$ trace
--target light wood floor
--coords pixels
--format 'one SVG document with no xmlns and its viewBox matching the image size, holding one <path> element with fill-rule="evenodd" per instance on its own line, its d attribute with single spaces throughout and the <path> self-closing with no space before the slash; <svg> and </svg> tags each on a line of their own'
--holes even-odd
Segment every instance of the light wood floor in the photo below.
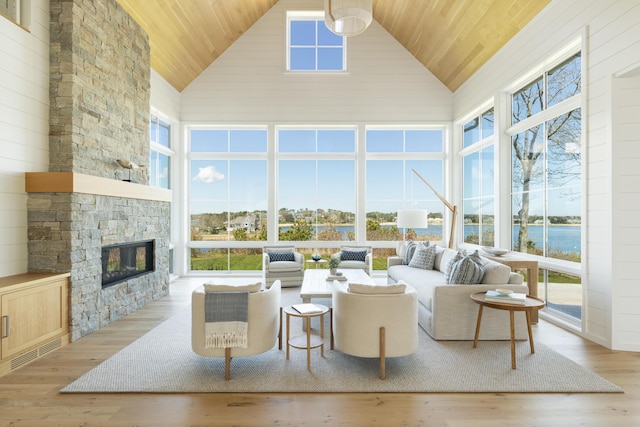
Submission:
<svg viewBox="0 0 640 427">
<path fill-rule="evenodd" d="M 172 284 L 171 295 L 151 304 L 144 308 L 5 376 L 0 378 L 0 427 L 11 426 L 37 427 L 44 426 L 154 426 L 263 426 L 268 425 L 291 426 L 338 425 L 361 426 L 562 426 L 640 426 L 640 353 L 611 351 L 543 321 L 534 330 L 536 342 L 545 344 L 622 387 L 625 394 L 386 394 L 382 393 L 354 394 L 59 394 L 61 388 L 133 341 L 189 303 L 190 291 L 203 279 L 181 279 Z"/>
</svg>

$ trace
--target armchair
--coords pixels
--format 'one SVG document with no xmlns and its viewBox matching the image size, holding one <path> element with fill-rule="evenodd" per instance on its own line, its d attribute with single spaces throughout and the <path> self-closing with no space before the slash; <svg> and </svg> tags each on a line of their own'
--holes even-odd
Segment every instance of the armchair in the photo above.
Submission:
<svg viewBox="0 0 640 427">
<path fill-rule="evenodd" d="M 217 348 L 206 348 L 205 298 L 205 285 L 201 285 L 192 292 L 192 350 L 199 355 L 207 357 L 225 357 L 225 380 L 230 380 L 230 364 L 232 358 L 259 354 L 272 349 L 278 337 L 279 348 L 282 349 L 281 334 L 282 315 L 281 310 L 281 283 L 276 280 L 270 288 L 256 292 L 250 292 L 248 297 L 247 330 L 247 347 Z M 247 287 L 240 287 L 238 291 L 245 289 Z"/>
<path fill-rule="evenodd" d="M 403 283 L 398 285 L 380 286 L 350 284 L 348 287 L 335 281 L 332 298 L 333 314 L 333 344 L 336 349 L 353 356 L 368 358 L 379 358 L 379 377 L 384 380 L 386 376 L 385 365 L 385 357 L 397 357 L 409 355 L 416 351 L 418 344 L 418 301 L 416 289 Z"/>
<path fill-rule="evenodd" d="M 372 250 L 371 246 L 341 246 L 340 251 L 331 255 L 332 258 L 337 258 L 340 260 L 339 269 L 362 269 L 369 275 L 371 275 L 372 268 Z"/>
<path fill-rule="evenodd" d="M 276 280 L 281 280 L 281 287 L 293 287 L 301 285 L 304 277 L 304 258 L 302 254 L 295 251 L 294 246 L 268 246 L 263 248 L 263 275 L 265 284 L 268 288 Z"/>
</svg>

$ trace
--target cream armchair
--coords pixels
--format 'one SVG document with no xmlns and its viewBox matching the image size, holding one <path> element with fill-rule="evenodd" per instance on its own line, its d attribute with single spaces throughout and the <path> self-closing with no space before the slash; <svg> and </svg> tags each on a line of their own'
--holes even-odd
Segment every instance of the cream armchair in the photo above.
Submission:
<svg viewBox="0 0 640 427">
<path fill-rule="evenodd" d="M 304 275 L 304 258 L 302 254 L 295 251 L 294 246 L 271 246 L 263 248 L 263 275 L 266 286 L 270 286 L 275 280 L 281 280 L 281 287 L 290 287 L 301 286 Z"/>
<path fill-rule="evenodd" d="M 337 258 L 340 260 L 339 269 L 362 269 L 369 275 L 371 275 L 372 267 L 372 246 L 341 246 L 340 251 L 331 255 L 332 258 Z"/>
<path fill-rule="evenodd" d="M 418 301 L 416 289 L 404 283 L 385 286 L 363 285 L 350 284 L 348 286 L 335 281 L 332 298 L 333 316 L 333 344 L 336 349 L 352 356 L 368 358 L 379 358 L 379 378 L 386 379 L 385 358 L 405 356 L 416 351 L 418 343 Z"/>
<path fill-rule="evenodd" d="M 260 354 L 272 349 L 277 339 L 279 348 L 282 349 L 281 334 L 282 315 L 281 310 L 281 284 L 277 279 L 269 289 L 249 293 L 248 304 L 248 312 L 247 347 L 219 348 L 206 348 L 205 343 L 205 285 L 201 285 L 192 292 L 192 350 L 199 355 L 207 357 L 225 358 L 225 380 L 230 380 L 230 364 L 232 358 Z M 237 290 L 244 290 L 243 286 Z"/>
</svg>

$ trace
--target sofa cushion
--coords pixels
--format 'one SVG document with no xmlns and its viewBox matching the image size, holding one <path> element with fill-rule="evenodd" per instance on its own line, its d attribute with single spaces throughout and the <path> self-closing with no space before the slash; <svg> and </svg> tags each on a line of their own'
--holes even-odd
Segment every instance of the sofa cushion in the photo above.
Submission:
<svg viewBox="0 0 640 427">
<path fill-rule="evenodd" d="M 483 264 L 485 268 L 485 273 L 481 283 L 486 284 L 501 284 L 510 283 L 511 273 L 511 268 L 506 265 L 499 263 L 484 257 L 481 257 Z"/>
<path fill-rule="evenodd" d="M 429 241 L 426 244 L 420 243 L 417 247 L 411 260 L 408 265 L 411 267 L 414 267 L 428 270 L 432 270 L 434 265 L 436 254 L 436 245 L 429 245 Z"/>
<path fill-rule="evenodd" d="M 370 285 L 366 284 L 350 283 L 348 287 L 348 291 L 355 294 L 370 294 L 374 295 L 379 294 L 403 294 L 406 288 L 406 284 L 402 283 L 387 285 Z"/>
<path fill-rule="evenodd" d="M 300 271 L 302 268 L 301 264 L 295 261 L 282 261 L 278 262 L 269 263 L 268 268 L 269 272 L 281 272 L 296 271 Z"/>
<path fill-rule="evenodd" d="M 341 260 L 344 261 L 356 261 L 365 262 L 366 254 L 367 256 L 367 251 L 365 250 L 352 251 L 350 250 L 342 250 L 341 253 Z"/>
<path fill-rule="evenodd" d="M 205 292 L 248 292 L 252 293 L 259 292 L 262 287 L 262 282 L 258 282 L 250 284 L 239 284 L 237 285 L 233 284 L 217 283 L 219 282 L 210 281 L 203 284 Z"/>
<path fill-rule="evenodd" d="M 451 270 L 447 276 L 447 284 L 481 284 L 485 271 L 484 266 L 477 250 L 475 252 L 462 258 L 461 260 L 457 261 L 452 264 Z"/>
<path fill-rule="evenodd" d="M 456 250 L 448 248 L 442 248 L 442 252 L 436 254 L 436 260 L 434 263 L 434 268 L 437 268 L 441 273 L 446 273 L 449 264 L 453 258 L 458 256 L 460 253 Z M 461 254 L 463 255 L 459 257 L 458 260 L 464 256 L 464 253 Z"/>
</svg>

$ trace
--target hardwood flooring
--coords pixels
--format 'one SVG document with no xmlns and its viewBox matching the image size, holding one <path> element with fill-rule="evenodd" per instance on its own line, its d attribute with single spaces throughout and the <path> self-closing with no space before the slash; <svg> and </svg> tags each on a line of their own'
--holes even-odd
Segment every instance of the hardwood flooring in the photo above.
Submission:
<svg viewBox="0 0 640 427">
<path fill-rule="evenodd" d="M 181 279 L 172 283 L 170 295 L 77 341 L 55 351 L 0 378 L 0 427 L 99 426 L 117 427 L 132 426 L 162 427 L 167 426 L 305 426 L 328 425 L 363 426 L 444 426 L 455 427 L 478 426 L 589 426 L 640 426 L 640 353 L 609 350 L 544 321 L 534 327 L 535 341 L 551 347 L 623 388 L 626 392 L 611 394 L 502 394 L 498 393 L 436 394 L 353 393 L 343 394 L 304 393 L 290 394 L 59 394 L 60 389 L 190 303 L 190 291 L 203 279 Z"/>
</svg>

